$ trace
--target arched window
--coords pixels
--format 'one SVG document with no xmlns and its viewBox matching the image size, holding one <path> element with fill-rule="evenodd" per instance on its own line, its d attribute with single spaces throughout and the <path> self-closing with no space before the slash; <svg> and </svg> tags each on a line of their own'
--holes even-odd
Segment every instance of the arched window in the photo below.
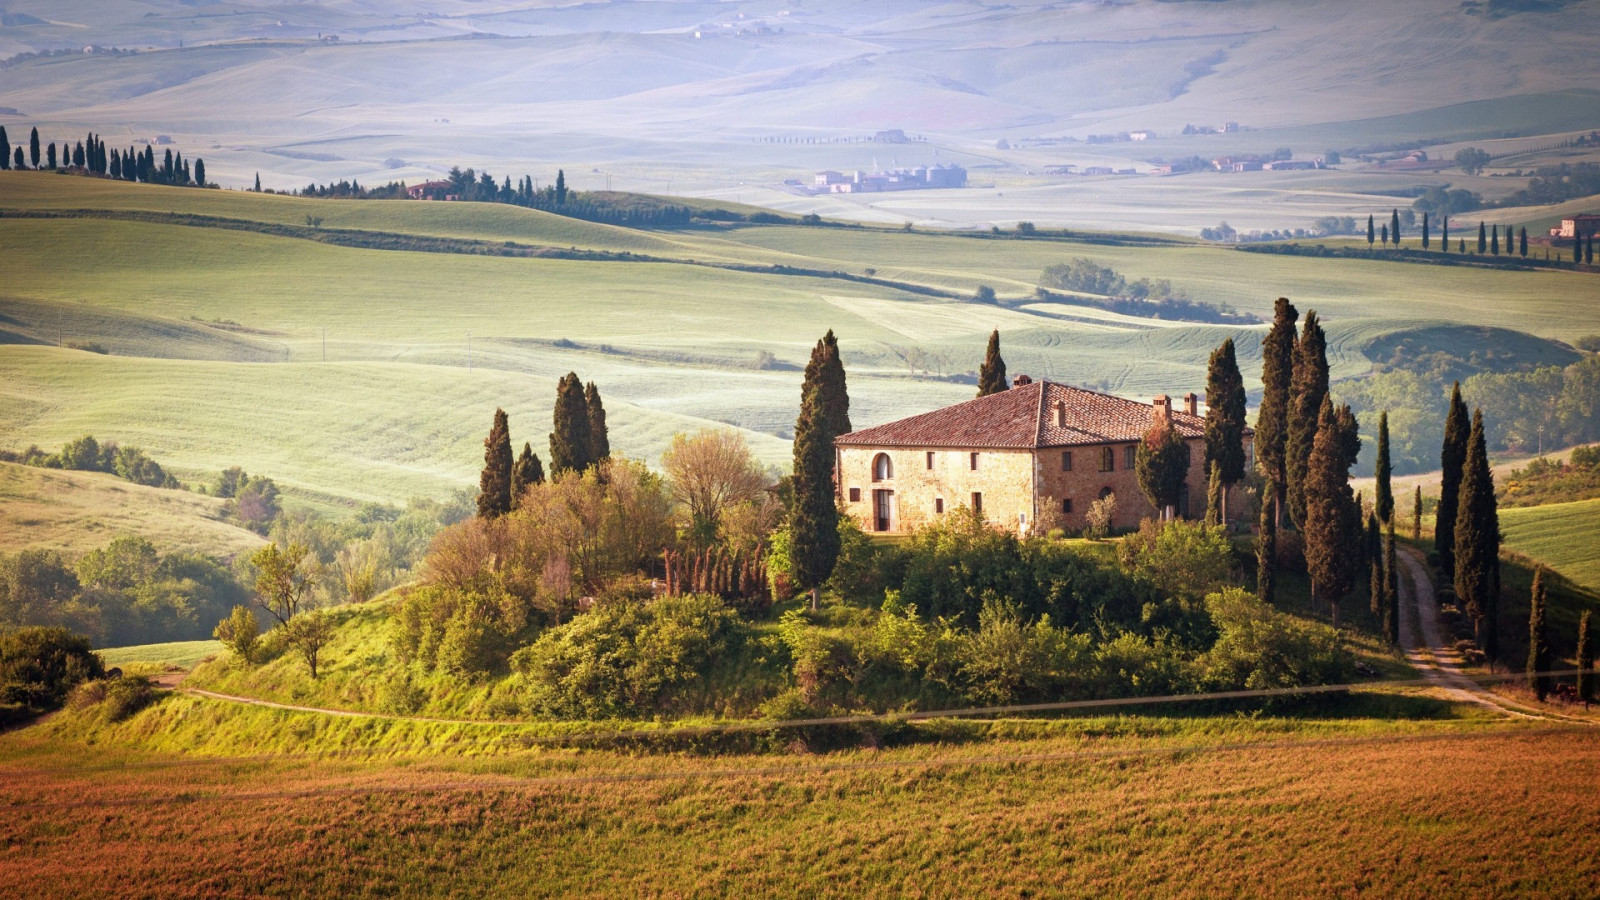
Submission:
<svg viewBox="0 0 1600 900">
<path fill-rule="evenodd" d="M 1099 499 L 1103 500 L 1114 495 L 1113 489 L 1109 486 L 1105 486 L 1100 491 L 1098 495 Z"/>
<path fill-rule="evenodd" d="M 890 458 L 887 454 L 881 453 L 874 458 L 873 465 L 873 482 L 889 480 L 893 479 L 893 466 Z"/>
</svg>

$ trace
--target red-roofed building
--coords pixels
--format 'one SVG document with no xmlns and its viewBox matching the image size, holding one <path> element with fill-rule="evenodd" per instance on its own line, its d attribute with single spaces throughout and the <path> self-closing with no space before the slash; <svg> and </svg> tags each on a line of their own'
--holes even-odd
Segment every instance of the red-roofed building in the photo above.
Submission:
<svg viewBox="0 0 1600 900">
<path fill-rule="evenodd" d="M 1113 527 L 1127 528 L 1158 514 L 1139 489 L 1135 465 L 1136 446 L 1156 418 L 1165 417 L 1190 446 L 1191 465 L 1177 515 L 1194 518 L 1203 515 L 1207 476 L 1204 470 L 1204 422 L 1196 395 L 1188 394 L 1176 410 L 1164 394 L 1149 404 L 1047 381 L 1028 381 L 996 394 L 840 436 L 836 441 L 837 479 L 847 510 L 869 532 L 904 533 L 963 506 L 981 511 L 989 521 L 1026 535 L 1038 526 L 1082 529 L 1091 503 L 1109 493 L 1117 496 Z"/>
</svg>

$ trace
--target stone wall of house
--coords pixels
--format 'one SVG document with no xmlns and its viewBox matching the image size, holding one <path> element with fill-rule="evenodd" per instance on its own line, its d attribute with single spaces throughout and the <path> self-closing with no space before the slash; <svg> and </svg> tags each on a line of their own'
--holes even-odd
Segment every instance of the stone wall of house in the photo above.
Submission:
<svg viewBox="0 0 1600 900">
<path fill-rule="evenodd" d="M 973 504 L 972 494 L 982 494 L 982 510 L 989 522 L 1016 530 L 1031 524 L 1034 517 L 1033 481 L 1035 468 L 1032 451 L 875 448 L 849 446 L 838 448 L 839 486 L 847 512 L 869 533 L 880 530 L 875 520 L 874 491 L 893 491 L 893 504 L 889 532 L 908 532 L 939 517 L 940 502 L 945 513 Z M 874 461 L 881 455 L 887 456 L 892 466 L 892 475 L 874 480 Z M 974 452 L 978 456 L 975 469 L 972 462 Z"/>
<path fill-rule="evenodd" d="M 1117 501 L 1113 524 L 1117 529 L 1137 527 L 1141 520 L 1159 516 L 1140 488 L 1136 468 L 1129 464 L 1128 448 L 1136 448 L 1137 441 L 1037 451 L 1040 523 L 1070 531 L 1084 528 L 1085 516 L 1093 502 L 1108 490 L 1116 495 Z M 1187 440 L 1191 462 L 1186 482 L 1190 488 L 1187 512 L 1181 505 L 1177 514 L 1199 519 L 1204 515 L 1208 479 L 1204 470 L 1204 443 L 1201 438 Z M 1112 449 L 1110 471 L 1102 471 L 1102 454 L 1105 447 Z M 1071 470 L 1064 470 L 1062 457 L 1071 453 Z M 1071 500 L 1071 512 L 1063 512 L 1063 500 Z"/>
</svg>

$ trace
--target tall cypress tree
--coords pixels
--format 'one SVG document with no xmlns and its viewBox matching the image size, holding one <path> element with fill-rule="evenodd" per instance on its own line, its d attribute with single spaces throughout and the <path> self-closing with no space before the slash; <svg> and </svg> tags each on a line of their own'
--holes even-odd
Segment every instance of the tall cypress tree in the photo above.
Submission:
<svg viewBox="0 0 1600 900">
<path fill-rule="evenodd" d="M 1304 525 L 1306 508 L 1303 486 L 1320 421 L 1320 409 L 1328 394 L 1329 376 L 1325 334 L 1314 311 L 1309 311 L 1305 318 L 1300 338 L 1295 344 L 1290 387 L 1290 398 L 1285 460 L 1286 464 L 1288 503 L 1291 517 L 1297 525 Z"/>
<path fill-rule="evenodd" d="M 1256 545 L 1257 579 L 1257 597 L 1264 603 L 1271 604 L 1275 602 L 1276 574 L 1276 504 L 1264 497 L 1260 507 L 1258 534 Z"/>
<path fill-rule="evenodd" d="M 1384 247 L 1387 248 L 1389 241 L 1389 225 L 1386 223 L 1381 226 L 1381 241 Z"/>
<path fill-rule="evenodd" d="M 1449 239 L 1449 221 L 1448 216 L 1443 216 L 1441 224 L 1441 251 L 1448 254 L 1450 250 Z"/>
<path fill-rule="evenodd" d="M 1480 220 L 1480 224 L 1478 236 L 1477 251 L 1480 255 L 1487 252 L 1487 232 L 1485 223 Z"/>
<path fill-rule="evenodd" d="M 1390 227 L 1390 233 L 1394 246 L 1398 249 L 1400 245 L 1400 223 L 1397 208 L 1392 208 Z"/>
<path fill-rule="evenodd" d="M 1384 629 L 1391 644 L 1399 645 L 1399 624 L 1400 620 L 1399 597 L 1399 575 L 1396 557 L 1396 541 L 1393 521 L 1388 526 L 1384 544 L 1385 606 Z"/>
<path fill-rule="evenodd" d="M 1221 504 L 1217 512 L 1217 524 L 1227 524 L 1227 489 L 1243 478 L 1245 473 L 1244 433 L 1246 426 L 1246 394 L 1237 361 L 1233 340 L 1229 337 L 1211 354 L 1208 365 L 1206 392 L 1207 410 L 1205 420 L 1205 457 L 1209 470 L 1214 466 L 1221 483 Z"/>
<path fill-rule="evenodd" d="M 566 203 L 568 192 L 564 175 L 564 170 L 558 169 L 558 173 L 554 190 L 556 204 L 561 205 Z"/>
<path fill-rule="evenodd" d="M 254 180 L 254 192 L 258 193 L 262 193 L 262 187 L 259 172 L 256 172 Z"/>
<path fill-rule="evenodd" d="M 979 369 L 977 397 L 982 397 L 1005 391 L 1008 387 L 1005 362 L 1000 354 L 998 329 L 992 332 L 989 339 L 984 360 Z"/>
<path fill-rule="evenodd" d="M 1387 410 L 1383 410 L 1380 415 L 1377 444 L 1377 458 L 1375 468 L 1376 485 L 1374 502 L 1376 515 L 1384 523 L 1391 522 L 1394 514 L 1394 500 L 1392 492 L 1391 476 L 1392 472 Z"/>
<path fill-rule="evenodd" d="M 194 181 L 197 186 L 202 187 L 206 187 L 205 170 L 203 159 L 197 158 L 194 164 Z"/>
<path fill-rule="evenodd" d="M 846 375 L 837 341 L 833 332 L 830 328 L 822 339 L 823 354 L 817 365 L 817 378 L 821 394 L 830 442 L 834 439 L 852 431 Z"/>
<path fill-rule="evenodd" d="M 1333 626 L 1338 627 L 1340 602 L 1352 587 L 1364 555 L 1360 533 L 1360 522 L 1349 480 L 1346 441 L 1331 400 L 1324 395 L 1312 452 L 1304 479 L 1304 500 L 1306 508 L 1303 531 L 1307 564 L 1312 583 L 1313 602 L 1320 598 L 1329 602 Z"/>
<path fill-rule="evenodd" d="M 506 412 L 497 408 L 494 415 L 493 426 L 485 441 L 484 467 L 480 476 L 480 493 L 477 500 L 478 515 L 482 518 L 491 519 L 508 513 L 512 507 L 512 477 L 513 459 Z"/>
<path fill-rule="evenodd" d="M 1420 484 L 1415 486 L 1414 490 L 1413 507 L 1413 519 L 1412 536 L 1414 541 L 1420 541 L 1421 535 L 1421 523 L 1423 508 L 1421 488 Z"/>
<path fill-rule="evenodd" d="M 588 459 L 591 464 L 599 464 L 609 459 L 611 455 L 606 414 L 601 396 L 595 383 L 591 381 L 586 386 L 584 396 L 589 428 L 589 442 Z"/>
<path fill-rule="evenodd" d="M 1491 231 L 1491 238 L 1490 251 L 1492 255 L 1498 256 L 1500 252 L 1499 228 L 1496 224 Z"/>
<path fill-rule="evenodd" d="M 1374 216 L 1369 213 L 1369 219 L 1367 225 L 1367 238 L 1369 245 L 1369 250 L 1375 242 L 1376 238 L 1376 229 Z"/>
<path fill-rule="evenodd" d="M 1204 521 L 1205 525 L 1213 527 L 1225 525 L 1225 487 L 1222 477 L 1220 463 L 1212 461 L 1209 469 L 1208 480 L 1207 503 Z"/>
<path fill-rule="evenodd" d="M 1423 215 L 1421 233 L 1421 244 L 1423 249 L 1426 250 L 1430 248 L 1430 221 L 1428 212 L 1424 211 Z"/>
<path fill-rule="evenodd" d="M 0 124 L 0 170 L 9 170 L 11 167 L 11 151 L 8 137 L 4 126 Z"/>
<path fill-rule="evenodd" d="M 1367 515 L 1366 524 L 1366 554 L 1368 558 L 1369 580 L 1369 597 L 1370 611 L 1375 617 L 1382 615 L 1384 596 L 1383 550 L 1381 533 L 1376 513 Z"/>
<path fill-rule="evenodd" d="M 558 382 L 556 401 L 553 412 L 553 430 L 549 437 L 551 470 L 552 476 L 558 477 L 568 472 L 583 472 L 595 462 L 590 457 L 592 447 L 588 409 L 582 382 L 575 373 L 570 372 Z"/>
<path fill-rule="evenodd" d="M 1550 653 L 1548 642 L 1546 614 L 1547 592 L 1545 581 L 1545 566 L 1536 567 L 1531 591 L 1527 669 L 1529 685 L 1540 703 L 1545 701 L 1549 692 L 1550 678 L 1546 674 L 1550 668 Z"/>
<path fill-rule="evenodd" d="M 524 448 L 513 466 L 512 473 L 512 500 L 513 506 L 518 504 L 525 490 L 530 486 L 544 483 L 545 478 L 541 460 L 531 449 L 531 444 L 525 442 Z"/>
<path fill-rule="evenodd" d="M 1525 260 L 1528 256 L 1528 240 L 1526 227 L 1521 227 L 1518 234 L 1519 248 L 1519 256 Z"/>
<path fill-rule="evenodd" d="M 1454 557 L 1455 543 L 1454 534 L 1459 502 L 1459 491 L 1467 452 L 1470 424 L 1469 414 L 1461 397 L 1459 381 L 1453 387 L 1446 420 L 1444 438 L 1440 453 L 1441 485 L 1435 524 L 1435 542 L 1441 576 L 1445 583 L 1453 584 L 1455 574 Z"/>
<path fill-rule="evenodd" d="M 1474 412 L 1463 470 L 1454 535 L 1454 585 L 1457 596 L 1473 619 L 1478 643 L 1493 667 L 1496 648 L 1499 533 L 1497 509 L 1493 480 L 1487 453 L 1481 409 Z"/>
<path fill-rule="evenodd" d="M 1272 496 L 1266 504 L 1272 507 L 1274 525 L 1281 523 L 1287 478 L 1286 471 L 1286 441 L 1293 353 L 1298 312 L 1288 299 L 1280 297 L 1275 304 L 1274 323 L 1262 343 L 1262 374 L 1263 392 L 1256 425 L 1255 448 L 1258 467 L 1272 487 Z"/>
<path fill-rule="evenodd" d="M 57 152 L 55 143 L 51 142 L 46 147 L 46 167 L 51 170 L 57 169 Z"/>
<path fill-rule="evenodd" d="M 31 129 L 29 145 L 29 158 L 34 169 L 38 169 L 40 164 L 41 156 L 41 146 L 37 127 Z"/>
<path fill-rule="evenodd" d="M 1592 613 L 1586 610 L 1582 614 L 1579 621 L 1577 645 L 1577 692 L 1579 699 L 1587 706 L 1595 700 L 1596 676 L 1594 670 L 1594 639 L 1591 628 Z"/>
<path fill-rule="evenodd" d="M 796 423 L 794 447 L 793 500 L 789 522 L 792 565 L 796 583 L 810 592 L 812 609 L 818 608 L 821 586 L 833 572 L 840 548 L 835 490 L 833 475 L 835 454 L 820 377 L 825 347 L 820 340 L 812 355 L 815 366 L 808 366 L 808 377 L 803 385 L 801 409 Z"/>
</svg>

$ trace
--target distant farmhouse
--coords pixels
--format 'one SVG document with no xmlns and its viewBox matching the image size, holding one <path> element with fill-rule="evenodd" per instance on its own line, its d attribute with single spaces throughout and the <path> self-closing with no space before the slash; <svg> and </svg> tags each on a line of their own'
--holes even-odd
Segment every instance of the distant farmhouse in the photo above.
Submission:
<svg viewBox="0 0 1600 900">
<path fill-rule="evenodd" d="M 1600 215 L 1592 214 L 1580 214 L 1575 216 L 1563 218 L 1560 225 L 1550 229 L 1550 237 L 1579 238 L 1587 239 L 1600 234 Z"/>
<path fill-rule="evenodd" d="M 937 164 L 931 167 L 921 166 L 869 173 L 858 171 L 848 174 L 832 170 L 815 173 L 812 189 L 812 193 L 863 193 L 942 188 L 960 188 L 966 186 L 967 174 L 965 168 L 952 164 Z"/>
<path fill-rule="evenodd" d="M 1188 444 L 1191 463 L 1176 514 L 1192 518 L 1203 514 L 1207 479 L 1204 464 L 1204 422 L 1195 393 L 1187 394 L 1177 410 L 1167 396 L 1158 396 L 1149 404 L 1047 381 L 1032 382 L 1020 376 L 1010 390 L 844 435 L 836 440 L 837 481 L 848 512 L 869 532 L 902 534 L 963 506 L 982 513 L 989 521 L 1026 536 L 1040 520 L 1068 529 L 1082 529 L 1091 503 L 1110 494 L 1117 496 L 1113 527 L 1130 527 L 1158 514 L 1141 491 L 1135 469 L 1136 446 L 1155 421 L 1165 419 Z M 1253 432 L 1244 438 L 1249 459 Z"/>
<path fill-rule="evenodd" d="M 407 187 L 407 193 L 412 200 L 432 200 L 453 201 L 459 199 L 458 195 L 454 193 L 454 185 L 449 181 L 430 181 Z"/>
</svg>

